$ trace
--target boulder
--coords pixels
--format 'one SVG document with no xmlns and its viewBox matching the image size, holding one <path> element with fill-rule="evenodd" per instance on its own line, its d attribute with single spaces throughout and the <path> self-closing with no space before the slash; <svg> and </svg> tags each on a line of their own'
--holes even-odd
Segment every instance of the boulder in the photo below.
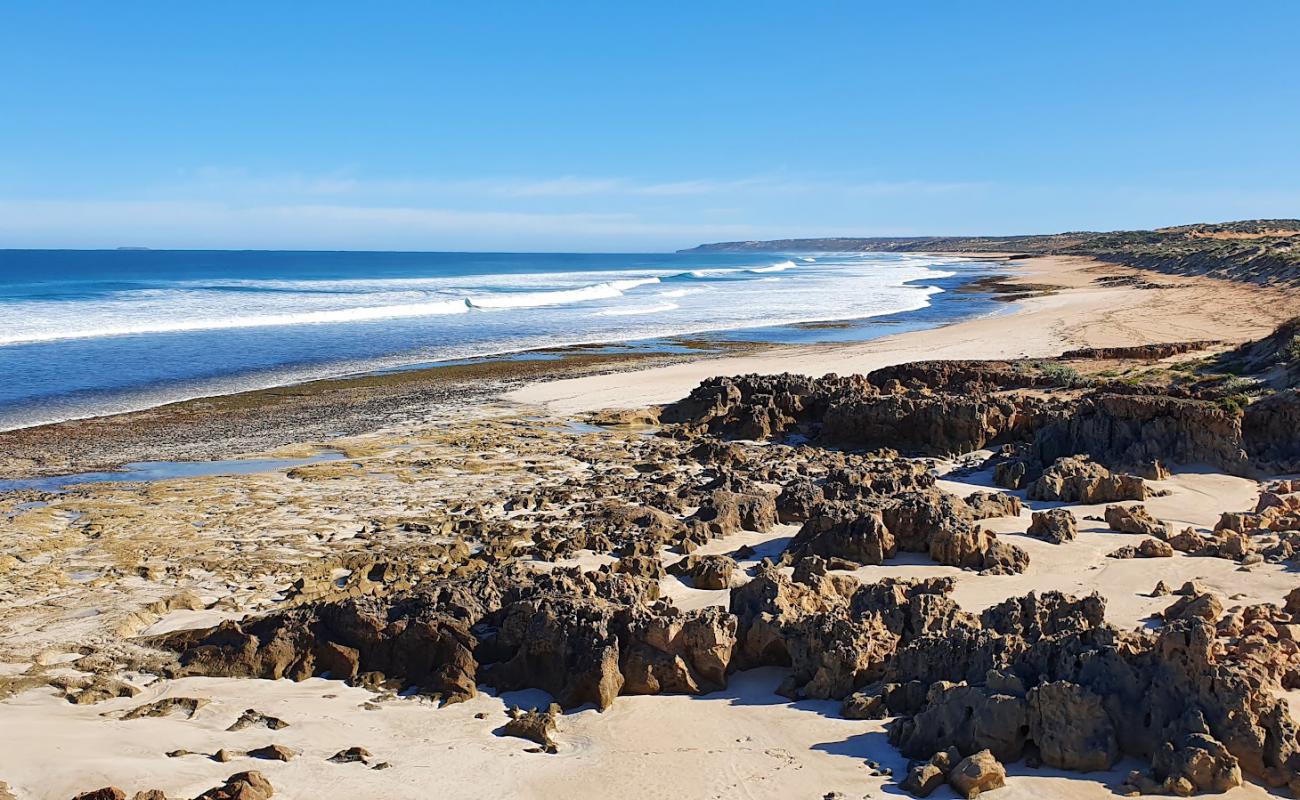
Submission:
<svg viewBox="0 0 1300 800">
<path fill-rule="evenodd" d="M 1151 537 L 1162 540 L 1166 540 L 1171 536 L 1168 526 L 1151 516 L 1143 505 L 1132 506 L 1110 505 L 1105 510 L 1105 519 L 1109 528 L 1118 532 Z"/>
<path fill-rule="evenodd" d="M 1124 500 L 1143 500 L 1147 498 L 1146 486 L 1141 478 L 1133 475 L 1111 473 L 1109 469 L 1082 456 L 1070 456 L 1057 459 L 1039 478 L 1029 485 L 1027 494 L 1029 499 L 1091 504 L 1113 502 Z"/>
<path fill-rule="evenodd" d="M 1060 544 L 1077 539 L 1077 521 L 1075 517 L 1069 510 L 1058 508 L 1040 512 L 1033 512 L 1031 519 L 1031 524 L 1026 531 L 1027 535 L 1042 539 L 1053 544 Z"/>
<path fill-rule="evenodd" d="M 734 559 L 724 555 L 707 555 L 703 556 L 689 555 L 670 566 L 667 572 L 680 576 L 689 578 L 694 588 L 705 590 L 719 590 L 729 588 L 732 580 L 737 571 L 737 565 Z"/>
<path fill-rule="evenodd" d="M 910 767 L 907 775 L 900 785 L 901 789 L 916 797 L 927 797 L 947 782 L 949 774 L 955 765 L 961 761 L 960 753 L 953 747 L 946 750 L 937 752 L 926 761 L 913 763 Z"/>
<path fill-rule="evenodd" d="M 223 785 L 210 789 L 198 796 L 194 800 L 269 800 L 274 794 L 273 788 L 269 781 L 258 771 L 247 771 L 232 775 L 226 779 Z"/>
<path fill-rule="evenodd" d="M 1004 493 L 996 492 L 977 491 L 966 497 L 965 502 L 970 508 L 975 520 L 999 517 L 1018 517 L 1022 511 L 1022 504 L 1018 497 Z"/>
<path fill-rule="evenodd" d="M 292 760 L 297 754 L 295 751 L 285 746 L 277 744 L 271 744 L 247 751 L 248 757 L 286 762 Z"/>
<path fill-rule="evenodd" d="M 557 730 L 557 721 L 561 713 L 560 706 L 553 704 L 545 711 L 535 709 L 524 711 L 515 706 L 507 710 L 509 720 L 502 728 L 502 735 L 526 739 L 539 744 L 544 752 L 553 754 L 559 751 L 554 736 Z"/>
<path fill-rule="evenodd" d="M 1146 538 L 1137 546 L 1137 553 L 1140 557 L 1147 558 L 1165 558 L 1173 556 L 1174 550 L 1171 545 L 1167 542 L 1152 538 Z"/>
<path fill-rule="evenodd" d="M 1006 772 L 1001 762 L 988 750 L 982 750 L 967 757 L 955 765 L 949 775 L 949 782 L 953 789 L 969 800 L 983 793 L 1005 786 Z"/>
</svg>

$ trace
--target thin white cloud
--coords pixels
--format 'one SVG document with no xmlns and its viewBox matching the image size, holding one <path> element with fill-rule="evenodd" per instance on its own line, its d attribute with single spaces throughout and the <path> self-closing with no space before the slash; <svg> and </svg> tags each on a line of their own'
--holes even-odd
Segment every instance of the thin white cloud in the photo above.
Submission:
<svg viewBox="0 0 1300 800">
<path fill-rule="evenodd" d="M 361 206 L 326 204 L 235 206 L 218 203 L 148 201 L 0 201 L 0 246 L 59 246 L 75 239 L 74 246 L 227 247 L 357 247 L 439 249 L 561 246 L 581 241 L 646 247 L 676 240 L 688 244 L 707 239 L 751 237 L 756 231 L 748 225 L 645 220 L 632 213 L 534 213 L 507 211 L 476 211 L 440 208 Z"/>
<path fill-rule="evenodd" d="M 806 193 L 888 196 L 950 194 L 987 188 L 985 184 L 956 182 L 897 181 L 858 182 L 839 180 L 757 176 L 734 179 L 701 178 L 645 182 L 623 177 L 564 175 L 544 178 L 514 177 L 467 179 L 409 178 L 395 179 L 359 177 L 344 169 L 321 175 L 286 174 L 260 175 L 245 169 L 208 166 L 186 173 L 179 185 L 157 187 L 155 191 L 165 197 L 208 196 L 285 199 L 295 197 L 362 197 L 376 199 L 419 198 L 425 201 L 459 198 L 505 198 L 658 197 L 754 195 L 781 196 Z"/>
</svg>

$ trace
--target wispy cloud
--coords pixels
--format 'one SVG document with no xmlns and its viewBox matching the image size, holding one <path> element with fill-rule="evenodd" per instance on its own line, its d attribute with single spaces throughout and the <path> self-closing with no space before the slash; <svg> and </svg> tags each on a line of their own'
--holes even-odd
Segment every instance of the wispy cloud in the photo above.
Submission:
<svg viewBox="0 0 1300 800">
<path fill-rule="evenodd" d="M 59 241 L 49 237 L 76 238 L 75 246 L 144 245 L 158 247 L 242 246 L 247 247 L 357 247 L 435 249 L 499 249 L 511 246 L 563 246 L 578 241 L 635 247 L 671 241 L 689 243 L 705 239 L 749 237 L 756 232 L 750 225 L 646 220 L 632 213 L 533 213 L 510 211 L 473 211 L 439 208 L 366 206 L 323 204 L 236 206 L 220 203 L 149 201 L 0 201 L 0 242 L 9 246 L 51 246 Z"/>
<path fill-rule="evenodd" d="M 86 246 L 352 248 L 401 249 L 567 249 L 662 250 L 705 241 L 879 232 L 897 225 L 883 215 L 904 206 L 928 208 L 937 196 L 970 202 L 983 187 L 968 183 L 871 182 L 778 175 L 660 180 L 576 175 L 447 179 L 435 177 L 393 178 L 365 175 L 353 167 L 318 173 L 263 173 L 240 167 L 207 166 L 186 171 L 124 196 L 34 202 L 17 197 L 0 198 L 0 246 Z"/>
<path fill-rule="evenodd" d="M 793 178 L 786 176 L 753 176 L 731 179 L 697 178 L 648 182 L 625 177 L 566 175 L 550 177 L 502 177 L 469 179 L 361 177 L 343 169 L 320 175 L 289 173 L 273 175 L 256 174 L 248 169 L 207 166 L 183 174 L 180 183 L 155 188 L 167 194 L 206 193 L 316 197 L 327 196 L 452 198 L 457 197 L 502 198 L 663 197 L 746 195 L 789 195 L 809 193 L 879 196 L 946 194 L 982 189 L 986 184 L 959 182 L 892 181 L 857 182 L 850 180 Z"/>
</svg>

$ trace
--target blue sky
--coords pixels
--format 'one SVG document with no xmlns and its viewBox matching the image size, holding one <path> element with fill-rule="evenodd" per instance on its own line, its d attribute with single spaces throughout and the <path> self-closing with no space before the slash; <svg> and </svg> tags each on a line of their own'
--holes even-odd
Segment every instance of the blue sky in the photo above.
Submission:
<svg viewBox="0 0 1300 800">
<path fill-rule="evenodd" d="M 1300 2 L 880 3 L 471 3 L 15 2 L 0 9 L 0 247 L 166 247 L 662 251 L 711 240 L 796 236 L 1012 233 L 1143 227 L 1250 217 L 1300 216 Z"/>
</svg>

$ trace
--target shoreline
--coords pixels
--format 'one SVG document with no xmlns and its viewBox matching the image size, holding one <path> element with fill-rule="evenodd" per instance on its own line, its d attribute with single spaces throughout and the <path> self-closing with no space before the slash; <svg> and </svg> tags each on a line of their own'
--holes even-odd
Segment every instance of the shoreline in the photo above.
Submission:
<svg viewBox="0 0 1300 800">
<path fill-rule="evenodd" d="M 486 358 L 467 364 L 398 369 L 180 401 L 143 410 L 0 431 L 0 477 L 38 477 L 112 468 L 130 461 L 195 460 L 272 455 L 304 446 L 322 446 L 344 437 L 415 426 L 466 412 L 538 410 L 550 414 L 581 414 L 600 408 L 630 408 L 677 400 L 705 378 L 720 374 L 793 371 L 811 375 L 862 372 L 914 359 L 1047 357 L 1075 347 L 1137 344 L 1194 339 L 1241 341 L 1267 332 L 1279 321 L 1300 312 L 1300 302 L 1279 291 L 1211 278 L 1176 278 L 1080 257 L 1008 258 L 1009 274 L 994 286 L 1008 300 L 1004 311 L 850 343 L 779 344 L 683 338 L 683 347 L 697 352 L 603 352 L 619 345 L 579 346 L 531 353 L 555 353 L 556 358 Z M 1002 259 L 1008 254 L 979 254 L 980 258 Z"/>
<path fill-rule="evenodd" d="M 919 271 L 908 259 L 895 257 L 896 266 L 914 274 L 886 279 L 885 294 L 894 289 L 911 291 L 877 305 L 873 291 L 861 293 L 865 302 L 849 308 L 819 301 L 810 307 L 782 302 L 781 292 L 759 291 L 783 309 L 780 313 L 737 315 L 715 311 L 704 316 L 668 317 L 630 326 L 607 327 L 598 317 L 625 315 L 625 311 L 588 312 L 585 320 L 545 333 L 545 324 L 529 333 L 527 320 L 518 336 L 508 321 L 478 314 L 502 306 L 494 302 L 478 309 L 466 295 L 461 311 L 477 311 L 465 319 L 478 319 L 468 330 L 458 327 L 395 338 L 382 330 L 306 324 L 318 320 L 316 313 L 280 315 L 268 328 L 232 308 L 229 319 L 201 321 L 192 328 L 184 318 L 156 328 L 111 324 L 100 337 L 90 330 L 68 331 L 51 339 L 22 337 L 22 327 L 6 342 L 18 348 L 16 356 L 3 352 L 19 375 L 57 369 L 32 387 L 19 382 L 0 403 L 0 432 L 129 413 L 206 398 L 298 386 L 321 381 L 360 379 L 393 371 L 430 369 L 496 358 L 526 358 L 534 352 L 584 351 L 589 348 L 674 349 L 678 340 L 709 339 L 782 343 L 807 337 L 772 335 L 772 330 L 798 331 L 802 324 L 895 317 L 927 310 L 933 294 L 942 297 L 994 268 L 994 258 L 931 256 Z M 291 344 L 273 356 L 243 357 L 239 353 L 264 347 L 247 339 L 213 340 L 211 348 L 231 350 L 236 356 L 212 361 L 193 353 L 189 359 L 203 368 L 189 369 L 170 363 L 187 344 L 161 342 L 161 369 L 153 369 L 139 351 L 152 352 L 153 344 L 130 333 L 215 331 L 253 328 L 256 340 L 325 337 L 333 344 L 314 348 Z M 643 269 L 644 275 L 629 282 L 603 281 L 579 288 L 578 294 L 597 288 L 599 295 L 680 278 L 714 278 L 714 273 L 783 271 L 800 258 L 792 255 L 774 267 L 720 267 L 697 272 L 687 263 Z M 83 355 L 78 362 L 77 347 L 103 348 L 110 365 L 122 354 L 113 373 L 101 376 Z M 62 340 L 72 344 L 73 353 L 23 356 L 23 346 L 58 345 Z M 554 302 L 523 298 L 524 308 L 545 308 Z M 382 345 L 363 346 L 373 335 L 384 339 Z M 405 317 L 406 306 L 394 306 L 395 319 Z M 661 294 L 676 296 L 703 290 L 685 289 Z M 566 297 L 560 306 L 584 299 Z M 746 335 L 761 330 L 768 338 Z"/>
<path fill-rule="evenodd" d="M 748 353 L 769 356 L 788 350 L 829 350 L 886 336 L 892 326 L 915 326 L 922 330 L 937 326 L 914 319 L 936 305 L 868 317 L 806 321 L 763 327 L 723 329 L 644 340 L 585 343 L 383 368 L 225 393 L 205 394 L 135 409 L 90 415 L 0 430 L 0 479 L 22 479 L 113 469 L 132 461 L 208 460 L 264 456 L 301 445 L 323 446 L 338 438 L 421 424 L 459 411 L 468 404 L 485 410 L 510 392 L 537 383 L 639 370 L 681 363 L 704 363 Z M 964 310 L 966 305 L 1016 299 L 1016 292 L 1003 285 L 1004 274 L 987 274 L 966 279 L 933 295 L 964 309 L 937 327 L 1007 311 Z M 764 334 L 780 329 L 788 332 L 846 330 L 860 333 L 846 340 L 791 342 L 764 338 Z M 994 263 L 1002 260 L 998 254 L 976 256 L 973 260 Z"/>
</svg>

